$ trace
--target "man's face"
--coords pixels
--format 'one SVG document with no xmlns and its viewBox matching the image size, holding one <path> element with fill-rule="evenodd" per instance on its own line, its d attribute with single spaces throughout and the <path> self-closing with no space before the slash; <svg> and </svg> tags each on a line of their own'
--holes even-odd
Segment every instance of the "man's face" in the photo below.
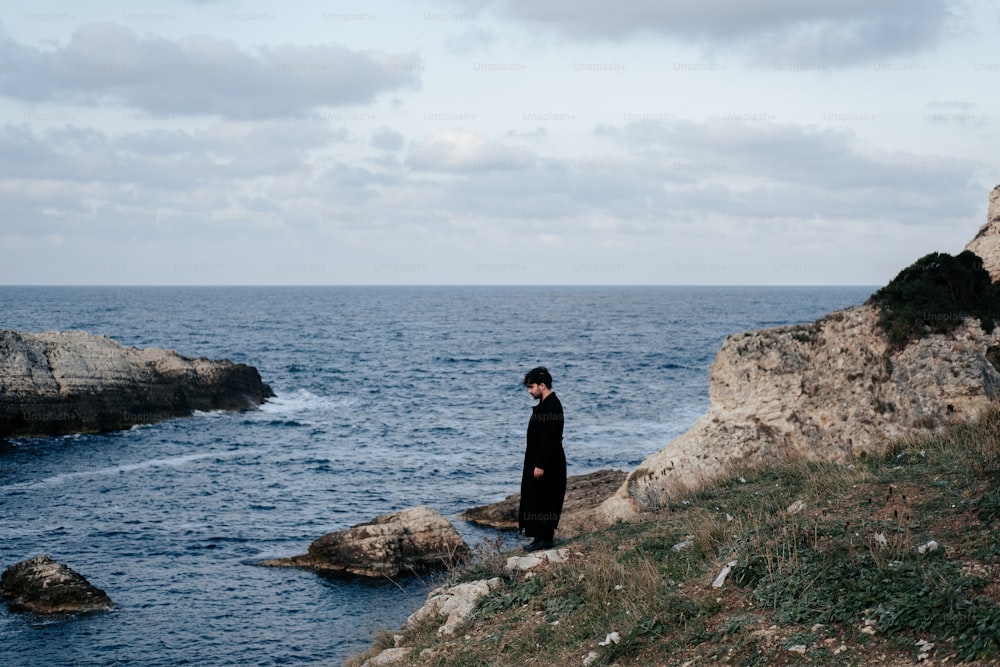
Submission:
<svg viewBox="0 0 1000 667">
<path fill-rule="evenodd" d="M 542 398 L 544 388 L 543 384 L 533 383 L 528 385 L 528 389 L 529 393 L 533 398 L 538 399 Z"/>
</svg>

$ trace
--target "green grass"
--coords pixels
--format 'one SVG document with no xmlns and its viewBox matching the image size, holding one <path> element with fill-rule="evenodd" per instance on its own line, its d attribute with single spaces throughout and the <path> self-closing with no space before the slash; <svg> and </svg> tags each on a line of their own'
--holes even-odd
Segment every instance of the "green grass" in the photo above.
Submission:
<svg viewBox="0 0 1000 667">
<path fill-rule="evenodd" d="M 937 663 L 997 664 L 1000 659 L 1000 465 L 1000 411 L 928 440 L 893 443 L 882 456 L 860 458 L 850 466 L 790 460 L 760 471 L 740 471 L 632 523 L 623 523 L 580 536 L 567 545 L 573 555 L 566 564 L 549 565 L 531 576 L 506 574 L 502 543 L 481 550 L 468 567 L 454 572 L 453 581 L 502 576 L 506 585 L 485 598 L 466 625 L 452 638 L 439 638 L 432 623 L 403 632 L 405 645 L 416 647 L 408 665 L 580 665 L 589 652 L 597 653 L 593 665 L 701 664 L 740 665 L 866 665 L 873 656 L 916 661 L 919 639 L 935 643 L 930 656 Z M 709 584 L 724 563 L 738 561 L 723 589 L 712 589 Z M 620 643 L 597 646 L 611 630 L 620 633 Z M 690 535 L 694 545 L 678 552 L 671 547 Z M 934 539 L 939 549 L 919 554 L 917 548 Z M 786 511 L 798 500 L 805 504 L 799 512 Z M 388 645 L 386 637 L 379 637 L 375 649 Z"/>
</svg>

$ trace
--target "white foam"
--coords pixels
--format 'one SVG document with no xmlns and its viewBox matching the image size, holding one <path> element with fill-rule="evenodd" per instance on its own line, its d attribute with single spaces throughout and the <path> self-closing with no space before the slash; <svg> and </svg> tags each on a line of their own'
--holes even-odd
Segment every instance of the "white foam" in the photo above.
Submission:
<svg viewBox="0 0 1000 667">
<path fill-rule="evenodd" d="M 260 406 L 260 412 L 269 415 L 291 415 L 318 412 L 324 412 L 332 410 L 342 410 L 356 402 L 353 398 L 333 398 L 328 396 L 318 395 L 305 389 L 299 389 L 288 393 L 284 393 L 271 398 Z"/>
<path fill-rule="evenodd" d="M 31 482 L 23 482 L 0 487 L 1 491 L 13 491 L 44 486 L 55 486 L 78 478 L 90 478 L 114 475 L 157 467 L 179 467 L 204 458 L 218 458 L 225 455 L 217 452 L 200 452 L 175 457 L 154 459 L 104 468 L 63 473 Z"/>
</svg>

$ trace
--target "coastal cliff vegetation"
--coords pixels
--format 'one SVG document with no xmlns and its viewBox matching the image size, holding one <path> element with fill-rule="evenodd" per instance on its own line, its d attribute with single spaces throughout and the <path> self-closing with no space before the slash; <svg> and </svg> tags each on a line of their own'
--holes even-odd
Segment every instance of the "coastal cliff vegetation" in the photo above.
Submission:
<svg viewBox="0 0 1000 667">
<path fill-rule="evenodd" d="M 951 332 L 969 316 L 979 319 L 984 332 L 991 333 L 1000 315 L 1000 285 L 994 284 L 980 257 L 968 249 L 955 256 L 945 253 L 931 253 L 921 258 L 903 270 L 891 281 L 871 296 L 868 303 L 880 308 L 879 325 L 887 336 L 893 349 L 901 349 L 910 341 L 930 334 Z"/>
<path fill-rule="evenodd" d="M 499 665 L 838 665 L 997 664 L 1000 654 L 1000 410 L 992 410 L 975 421 L 933 437 L 894 442 L 879 456 L 862 456 L 847 464 L 789 459 L 763 468 L 739 470 L 634 520 L 587 533 L 564 543 L 571 556 L 564 564 L 551 563 L 528 574 L 508 572 L 502 540 L 453 573 L 452 583 L 500 576 L 505 584 L 484 597 L 468 621 L 451 636 L 440 636 L 434 621 L 380 634 L 370 652 L 346 663 L 357 667 L 391 646 L 413 647 L 398 664 L 450 666 Z M 734 564 L 724 585 L 712 588 L 712 581 L 727 563 Z"/>
</svg>

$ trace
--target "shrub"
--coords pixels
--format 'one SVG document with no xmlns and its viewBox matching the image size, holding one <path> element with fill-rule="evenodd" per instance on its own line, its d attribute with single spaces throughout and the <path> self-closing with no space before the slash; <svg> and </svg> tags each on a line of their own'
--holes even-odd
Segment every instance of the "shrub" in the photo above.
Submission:
<svg viewBox="0 0 1000 667">
<path fill-rule="evenodd" d="M 980 258 L 967 249 L 955 257 L 946 253 L 932 253 L 923 257 L 899 273 L 890 283 L 873 294 L 867 302 L 881 309 L 879 323 L 894 348 L 899 349 L 929 333 L 946 333 L 952 331 L 969 316 L 977 317 L 986 332 L 991 332 L 1000 316 L 1000 286 L 993 283 Z"/>
</svg>

